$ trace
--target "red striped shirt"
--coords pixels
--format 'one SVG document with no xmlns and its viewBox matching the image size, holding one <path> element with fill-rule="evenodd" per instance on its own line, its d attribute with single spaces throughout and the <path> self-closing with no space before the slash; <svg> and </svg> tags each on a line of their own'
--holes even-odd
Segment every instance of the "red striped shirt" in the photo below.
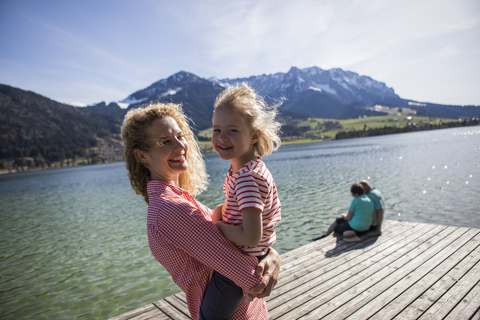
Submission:
<svg viewBox="0 0 480 320">
<path fill-rule="evenodd" d="M 212 211 L 192 197 L 189 193 L 182 189 L 161 181 L 150 181 L 148 185 L 149 204 L 148 208 L 147 227 L 149 245 L 153 255 L 166 269 L 171 274 L 173 281 L 185 292 L 189 310 L 193 319 L 198 319 L 199 311 L 205 290 L 214 270 L 229 278 L 245 291 L 250 289 L 258 284 L 261 277 L 255 277 L 255 269 L 258 263 L 257 259 L 247 255 L 239 250 L 221 234 L 212 222 Z M 264 299 L 255 299 L 251 302 L 242 301 L 233 319 L 268 319 L 268 312 Z"/>
<path fill-rule="evenodd" d="M 253 256 L 259 256 L 267 253 L 269 248 L 276 240 L 276 235 L 273 227 L 281 221 L 281 205 L 279 200 L 275 183 L 271 174 L 261 159 L 256 159 L 247 163 L 233 175 L 231 166 L 229 170 L 224 183 L 223 190 L 226 197 L 225 208 L 223 215 L 223 222 L 235 225 L 242 224 L 242 218 L 241 211 L 248 208 L 256 208 L 262 210 L 262 217 L 263 231 L 260 243 L 255 247 L 239 246 L 237 247 Z"/>
</svg>

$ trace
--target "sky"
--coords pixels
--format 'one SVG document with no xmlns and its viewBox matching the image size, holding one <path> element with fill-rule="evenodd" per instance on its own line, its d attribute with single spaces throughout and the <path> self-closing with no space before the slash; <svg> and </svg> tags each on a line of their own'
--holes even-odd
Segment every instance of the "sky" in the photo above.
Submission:
<svg viewBox="0 0 480 320">
<path fill-rule="evenodd" d="M 92 105 L 101 102 L 121 101 L 131 94 L 180 71 L 187 71 L 203 78 L 216 77 L 220 79 L 286 72 L 293 66 L 303 68 L 316 66 L 325 70 L 339 68 L 368 76 L 393 88 L 400 97 L 423 102 L 462 105 L 480 105 L 480 0 L 196 0 L 110 0 L 0 0 L 0 83 L 34 92 L 60 102 L 78 106 Z"/>
</svg>

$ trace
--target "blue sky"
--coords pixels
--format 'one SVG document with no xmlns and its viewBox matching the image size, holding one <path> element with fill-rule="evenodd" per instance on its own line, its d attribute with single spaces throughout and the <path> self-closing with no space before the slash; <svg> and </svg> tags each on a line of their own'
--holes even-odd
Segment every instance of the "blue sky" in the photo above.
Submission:
<svg viewBox="0 0 480 320">
<path fill-rule="evenodd" d="M 480 105 L 480 0 L 248 0 L 212 1 L 116 0 L 0 0 L 0 83 L 35 92 L 60 102 L 76 105 L 88 105 L 103 101 L 109 102 L 122 100 L 132 93 L 182 70 L 190 72 L 202 77 L 232 78 L 288 71 L 293 66 L 301 68 L 316 66 L 323 69 L 340 68 L 368 76 L 385 83 L 404 99 L 447 104 Z"/>
</svg>

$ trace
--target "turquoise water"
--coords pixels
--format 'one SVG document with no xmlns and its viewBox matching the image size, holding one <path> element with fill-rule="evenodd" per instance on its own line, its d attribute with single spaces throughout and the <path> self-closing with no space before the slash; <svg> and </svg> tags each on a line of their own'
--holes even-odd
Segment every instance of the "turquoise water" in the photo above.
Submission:
<svg viewBox="0 0 480 320">
<path fill-rule="evenodd" d="M 131 189 L 123 162 L 92 166 L 0 176 L 0 197 L 1 231 L 0 257 L 2 264 L 0 283 L 0 318 L 5 319 L 106 319 L 170 295 L 179 291 L 166 272 L 152 257 L 148 248 L 145 225 L 146 205 Z M 322 233 L 336 216 L 346 212 L 351 200 L 348 186 L 361 179 L 369 179 L 386 197 L 386 219 L 413 221 L 480 228 L 480 216 L 478 208 L 480 204 L 480 127 L 460 128 L 299 145 L 285 146 L 264 160 L 275 178 L 282 204 L 282 223 L 276 228 L 278 240 L 274 247 L 283 253 L 308 243 L 310 239 Z M 222 183 L 229 163 L 220 159 L 214 154 L 208 154 L 206 160 L 210 176 L 209 190 L 197 198 L 211 208 L 222 201 Z"/>
</svg>

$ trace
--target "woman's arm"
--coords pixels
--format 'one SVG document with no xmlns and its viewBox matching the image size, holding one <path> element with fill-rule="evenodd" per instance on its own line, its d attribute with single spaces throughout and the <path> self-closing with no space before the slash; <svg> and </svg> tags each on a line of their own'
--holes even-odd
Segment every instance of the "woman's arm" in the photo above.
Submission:
<svg viewBox="0 0 480 320">
<path fill-rule="evenodd" d="M 255 272 L 258 262 L 258 258 L 250 256 L 237 249 L 234 244 L 227 240 L 218 229 L 211 220 L 212 211 L 189 196 L 187 199 L 177 198 L 171 199 L 164 199 L 156 206 L 159 213 L 156 226 L 162 236 L 175 247 L 184 252 L 195 260 L 213 269 L 232 280 L 245 291 L 258 285 L 261 279 Z M 154 201 L 151 202 L 150 208 Z"/>
<path fill-rule="evenodd" d="M 277 283 L 279 275 L 280 270 L 281 260 L 280 255 L 272 248 L 270 248 L 268 255 L 261 260 L 258 265 L 256 269 L 256 276 L 263 276 L 262 281 L 255 287 L 249 290 L 249 293 L 253 295 L 258 298 L 263 298 L 269 296 L 271 292 Z"/>
</svg>

